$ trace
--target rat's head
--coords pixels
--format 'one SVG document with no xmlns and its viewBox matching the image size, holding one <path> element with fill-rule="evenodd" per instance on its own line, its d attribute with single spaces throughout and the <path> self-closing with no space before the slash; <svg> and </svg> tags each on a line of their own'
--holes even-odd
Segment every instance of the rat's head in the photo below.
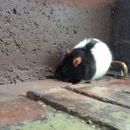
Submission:
<svg viewBox="0 0 130 130">
<path fill-rule="evenodd" d="M 84 73 L 82 61 L 83 60 L 82 57 L 82 51 L 76 50 L 74 50 L 71 52 L 67 50 L 66 53 L 66 54 L 65 58 L 61 61 L 57 67 L 55 72 L 54 77 L 60 80 L 73 83 L 77 83 L 78 82 L 82 79 L 83 79 L 83 76 L 85 72 Z"/>
</svg>

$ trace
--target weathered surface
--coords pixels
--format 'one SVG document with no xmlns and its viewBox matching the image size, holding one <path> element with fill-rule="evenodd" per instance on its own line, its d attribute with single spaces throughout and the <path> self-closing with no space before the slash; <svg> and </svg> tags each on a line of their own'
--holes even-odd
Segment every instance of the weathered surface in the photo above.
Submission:
<svg viewBox="0 0 130 130">
<path fill-rule="evenodd" d="M 71 114 L 77 115 L 79 117 L 87 120 L 91 119 L 95 124 L 102 124 L 105 126 L 110 128 L 111 129 L 116 129 L 123 130 L 121 129 L 128 130 L 126 129 L 130 128 L 130 109 L 125 108 L 107 103 L 102 102 L 88 97 L 82 96 L 78 94 L 68 91 L 65 90 L 60 92 L 55 93 L 43 94 L 42 96 L 42 92 L 34 93 L 34 96 L 35 97 L 37 96 L 39 99 L 49 104 L 58 109 L 69 112 Z M 33 94 L 33 93 L 29 92 L 32 94 Z"/>
<path fill-rule="evenodd" d="M 130 108 L 130 82 L 129 78 L 127 79 L 121 79 L 123 80 L 117 79 L 112 80 L 109 82 L 110 81 L 106 81 L 102 80 L 93 82 L 91 84 L 83 85 L 79 85 L 78 87 L 78 85 L 70 87 L 65 87 L 65 89 L 70 90 L 77 93 L 94 98 L 98 100 L 114 104 L 128 108 Z"/>
<path fill-rule="evenodd" d="M 17 95 L 24 96 L 25 96 L 27 92 L 31 90 L 33 91 L 44 90 L 45 93 L 53 92 L 61 90 L 61 86 L 62 87 L 69 85 L 73 85 L 70 83 L 65 82 L 49 79 L 44 80 L 34 81 L 21 83 L 13 84 L 9 84 L 1 85 L 0 90 L 0 96 L 2 96 L 3 96 L 3 99 L 2 97 L 0 98 L 0 102 L 3 102 L 4 101 L 4 97 L 5 95 L 6 101 L 11 99 L 12 96 L 12 98 L 16 98 L 19 96 Z M 9 99 L 8 97 L 9 95 Z"/>
<path fill-rule="evenodd" d="M 70 85 L 69 83 L 58 82 L 53 80 L 48 80 L 50 79 L 42 81 L 24 82 L 26 83 L 11 84 L 1 85 L 0 90 L 0 129 L 5 126 L 7 126 L 15 123 L 15 124 L 21 121 L 27 120 L 30 119 L 35 119 L 41 117 L 43 114 L 44 116 L 49 112 L 49 108 L 42 108 L 42 106 L 35 102 L 27 99 L 25 97 L 26 93 L 30 90 L 36 91 L 39 90 L 43 90 L 44 87 L 44 91 L 48 93 L 49 91 L 52 92 L 61 91 L 57 89 L 60 88 L 63 84 L 63 86 Z"/>
<path fill-rule="evenodd" d="M 60 45 L 64 40 L 68 44 L 70 48 L 86 37 L 95 37 L 105 41 L 105 42 L 109 43 L 110 21 L 110 5 L 112 5 L 114 0 L 107 1 L 107 0 L 92 1 L 88 0 L 81 4 L 77 1 L 64 1 L 52 0 L 48 1 L 32 0 L 23 0 L 19 1 L 9 0 L 1 0 L 0 3 L 0 64 L 0 84 L 21 82 L 26 81 L 32 80 L 43 79 L 48 76 L 52 75 L 54 68 L 59 61 L 61 56 L 60 53 Z"/>
<path fill-rule="evenodd" d="M 39 100 L 41 100 L 45 103 L 50 105 L 50 106 L 54 107 L 54 114 L 58 109 L 67 112 L 71 115 L 75 115 L 77 118 L 82 118 L 82 120 L 86 122 L 90 119 L 94 124 L 95 129 L 112 130 L 130 130 L 130 92 L 129 88 L 130 84 L 129 78 L 123 79 L 115 79 L 108 77 L 104 77 L 103 79 L 98 81 L 94 81 L 90 84 L 80 84 L 72 85 L 72 84 L 59 81 L 50 79 L 45 80 L 14 84 L 10 85 L 1 85 L 0 93 L 0 129 L 4 126 L 10 125 L 14 125 L 10 127 L 4 127 L 13 129 L 15 126 L 20 129 L 19 124 L 22 124 L 21 129 L 30 127 L 30 122 L 34 122 L 34 124 L 38 125 L 42 119 L 43 123 L 47 122 L 44 120 L 51 111 L 48 107 L 46 107 L 40 103 L 40 105 L 38 104 Z M 56 125 L 60 118 L 56 118 L 52 121 L 57 120 Z M 26 99 L 25 94 L 27 98 L 32 99 L 30 100 Z M 54 128 L 58 128 L 57 124 Z M 63 114 L 57 116 L 65 117 L 61 115 Z M 78 128 L 80 125 L 76 124 Z M 21 121 L 25 121 L 23 124 Z M 51 122 L 51 123 L 53 127 L 53 122 Z M 46 127 L 50 128 L 48 125 Z M 49 119 L 48 122 L 50 125 Z M 20 97 L 23 95 L 24 97 Z M 34 101 L 38 101 L 38 102 L 34 102 Z M 87 126 L 84 127 L 87 128 Z"/>
<path fill-rule="evenodd" d="M 25 98 L 17 98 L 19 99 L 14 99 L 9 101 L 1 102 L 0 103 L 0 128 L 3 127 L 10 125 L 14 123 L 18 123 L 17 122 L 29 119 L 33 118 L 32 119 L 36 118 L 40 116 L 44 113 L 44 109 L 37 103 L 33 101 L 31 101 Z"/>
<path fill-rule="evenodd" d="M 124 79 L 120 80 L 114 79 L 112 79 L 108 81 L 98 80 L 100 81 L 95 81 L 91 84 L 81 84 L 66 86 L 61 88 L 60 87 L 58 91 L 50 91 L 50 89 L 44 91 L 44 89 L 39 91 L 40 90 L 33 92 L 29 91 L 27 94 L 27 97 L 33 100 L 38 101 L 36 100 L 41 100 L 57 109 L 62 110 L 86 120 L 90 119 L 91 120 L 95 123 L 110 129 L 129 130 L 130 128 L 130 112 L 129 83 L 130 85 L 129 79 Z M 72 89 L 70 92 L 68 88 Z M 73 90 L 78 90 L 76 91 L 71 91 Z"/>
<path fill-rule="evenodd" d="M 95 130 L 95 128 L 91 127 L 92 126 L 88 124 L 84 121 L 82 121 L 82 120 L 67 114 L 59 111 L 54 111 L 51 107 L 50 111 L 46 111 L 46 115 L 43 116 L 43 118 L 40 118 L 36 120 L 37 119 L 33 120 L 29 120 L 15 124 L 8 127 L 2 128 L 2 130 L 12 130 L 16 129 L 21 130 L 44 130 L 42 129 L 47 130 L 81 130 L 79 129 L 86 130 Z M 50 108 L 46 106 L 46 109 L 48 109 Z M 44 108 L 45 110 L 45 105 Z M 98 128 L 97 126 L 96 128 Z"/>
</svg>

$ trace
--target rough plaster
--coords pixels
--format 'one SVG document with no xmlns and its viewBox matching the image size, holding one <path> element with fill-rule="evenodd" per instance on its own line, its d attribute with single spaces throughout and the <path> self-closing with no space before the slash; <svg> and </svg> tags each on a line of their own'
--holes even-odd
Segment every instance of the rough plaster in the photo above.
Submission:
<svg viewBox="0 0 130 130">
<path fill-rule="evenodd" d="M 66 2 L 53 0 L 46 1 L 39 0 L 35 1 L 31 0 L 27 1 L 28 0 L 1 0 L 0 3 L 0 64 L 0 84 L 8 83 L 12 83 L 30 80 L 34 80 L 43 79 L 48 76 L 52 75 L 55 67 L 58 63 L 60 59 L 60 53 L 59 46 L 64 40 L 68 44 L 69 48 L 76 44 L 86 37 L 95 37 L 105 41 L 105 42 L 109 43 L 110 35 L 110 30 L 111 24 L 110 26 L 111 5 L 112 3 L 105 2 L 96 4 L 87 4 L 91 1 L 85 3 L 81 5 L 78 3 L 71 1 Z"/>
</svg>

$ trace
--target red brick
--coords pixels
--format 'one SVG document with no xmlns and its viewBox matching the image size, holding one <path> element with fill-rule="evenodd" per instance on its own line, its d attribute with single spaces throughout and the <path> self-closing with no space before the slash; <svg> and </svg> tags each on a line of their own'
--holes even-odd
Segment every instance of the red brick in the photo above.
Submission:
<svg viewBox="0 0 130 130">
<path fill-rule="evenodd" d="M 61 90 L 63 91 L 48 93 L 44 94 L 43 91 L 35 92 L 33 93 L 32 91 L 32 95 L 31 99 L 33 96 L 36 100 L 36 96 L 39 100 L 42 100 L 47 103 L 58 109 L 66 111 L 71 113 L 75 113 L 77 115 L 81 118 L 87 119 L 91 119 L 94 124 L 98 123 L 103 124 L 103 125 L 113 129 L 123 129 L 129 127 L 130 122 L 129 118 L 130 114 L 130 109 L 113 104 L 102 102 L 89 97 L 66 90 Z"/>
<path fill-rule="evenodd" d="M 13 123 L 17 123 L 17 122 L 29 119 L 36 118 L 40 116 L 44 113 L 44 110 L 41 105 L 38 104 L 38 103 L 28 99 L 24 98 L 18 98 L 20 99 L 9 100 L 11 101 L 1 102 L 0 105 L 0 127 L 3 127 L 9 125 Z"/>
<path fill-rule="evenodd" d="M 76 89 L 72 91 L 75 91 L 84 95 L 89 96 L 93 98 L 97 98 L 96 99 L 104 101 L 113 103 L 130 108 L 130 100 L 129 96 L 130 90 L 130 82 L 129 78 L 125 79 L 113 79 L 109 81 L 101 80 L 95 81 L 90 84 L 76 85 L 72 85 L 71 88 L 74 89 L 74 88 Z"/>
<path fill-rule="evenodd" d="M 0 102 L 3 102 L 15 99 L 19 98 L 20 97 L 11 93 L 4 92 L 0 92 Z"/>
<path fill-rule="evenodd" d="M 69 85 L 71 85 L 71 83 L 68 83 L 60 81 L 49 79 L 45 79 L 47 80 L 41 80 L 37 81 L 27 82 L 22 83 L 14 84 L 1 85 L 0 90 L 0 92 L 13 93 L 11 94 L 18 95 L 27 95 L 25 94 L 29 91 L 33 91 L 42 90 L 48 88 L 46 89 L 51 88 L 49 89 L 54 88 L 58 88 L 63 87 Z"/>
</svg>

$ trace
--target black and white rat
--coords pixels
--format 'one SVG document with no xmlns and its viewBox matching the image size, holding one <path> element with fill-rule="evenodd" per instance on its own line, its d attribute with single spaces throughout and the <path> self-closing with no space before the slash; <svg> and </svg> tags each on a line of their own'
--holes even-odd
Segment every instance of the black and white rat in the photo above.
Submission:
<svg viewBox="0 0 130 130">
<path fill-rule="evenodd" d="M 74 47 L 71 52 L 67 49 L 66 52 L 65 58 L 61 61 L 57 67 L 55 72 L 54 77 L 63 81 L 70 82 L 74 84 L 79 82 L 82 81 L 86 82 L 89 81 L 98 79 L 105 75 L 109 68 L 113 60 L 113 57 L 111 52 L 109 48 L 103 41 L 93 38 L 88 38 L 90 39 L 85 39 L 75 46 Z M 116 62 L 117 64 L 119 63 L 117 62 Z"/>
</svg>

